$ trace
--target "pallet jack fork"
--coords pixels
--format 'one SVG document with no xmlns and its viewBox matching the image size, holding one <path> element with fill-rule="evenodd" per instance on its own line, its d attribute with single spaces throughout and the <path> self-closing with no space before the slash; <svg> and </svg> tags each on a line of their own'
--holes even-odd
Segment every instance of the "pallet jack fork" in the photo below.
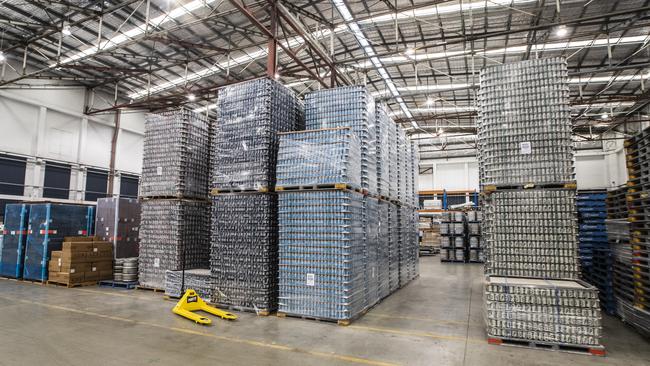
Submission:
<svg viewBox="0 0 650 366">
<path fill-rule="evenodd" d="M 212 323 L 212 319 L 193 313 L 197 311 L 202 311 L 222 318 L 228 320 L 236 320 L 237 316 L 229 312 L 223 311 L 209 305 L 197 295 L 195 291 L 189 288 L 171 311 L 176 314 L 193 321 L 199 324 L 208 325 Z"/>
</svg>

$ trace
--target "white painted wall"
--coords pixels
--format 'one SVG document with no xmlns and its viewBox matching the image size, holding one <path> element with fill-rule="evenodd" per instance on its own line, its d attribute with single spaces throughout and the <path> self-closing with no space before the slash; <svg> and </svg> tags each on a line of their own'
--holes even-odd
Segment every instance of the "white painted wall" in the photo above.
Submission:
<svg viewBox="0 0 650 366">
<path fill-rule="evenodd" d="M 61 87 L 44 86 L 26 89 L 16 88 L 0 90 L 0 152 L 17 154 L 29 157 L 26 183 L 25 198 L 36 198 L 42 196 L 43 173 L 43 160 L 53 160 L 72 164 L 71 187 L 70 199 L 77 200 L 82 199 L 85 185 L 85 171 L 89 166 L 108 170 L 110 162 L 110 151 L 113 132 L 114 114 L 88 116 L 83 113 L 86 90 L 81 87 Z M 122 112 L 116 152 L 116 176 L 113 194 L 119 193 L 119 176 L 122 172 L 139 175 L 141 171 L 144 129 L 144 113 Z"/>
<path fill-rule="evenodd" d="M 627 182 L 627 172 L 625 162 L 625 154 L 621 140 L 617 140 L 614 144 L 608 147 L 606 151 L 596 150 L 580 151 L 576 152 L 576 178 L 578 189 L 599 189 L 618 186 Z M 421 160 L 420 165 L 421 169 L 432 168 L 419 176 L 419 190 L 479 190 L 478 165 L 476 157 L 440 159 L 430 160 Z"/>
</svg>

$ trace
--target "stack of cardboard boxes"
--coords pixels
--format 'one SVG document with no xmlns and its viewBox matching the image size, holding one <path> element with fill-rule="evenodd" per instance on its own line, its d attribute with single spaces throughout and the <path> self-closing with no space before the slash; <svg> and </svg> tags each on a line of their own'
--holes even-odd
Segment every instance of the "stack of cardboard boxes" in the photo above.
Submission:
<svg viewBox="0 0 650 366">
<path fill-rule="evenodd" d="M 51 257 L 49 264 L 49 282 L 54 282 L 67 285 L 73 285 L 96 282 L 102 280 L 109 280 L 113 278 L 113 248 L 112 243 L 103 241 L 96 237 L 65 237 L 61 251 L 53 251 Z"/>
</svg>

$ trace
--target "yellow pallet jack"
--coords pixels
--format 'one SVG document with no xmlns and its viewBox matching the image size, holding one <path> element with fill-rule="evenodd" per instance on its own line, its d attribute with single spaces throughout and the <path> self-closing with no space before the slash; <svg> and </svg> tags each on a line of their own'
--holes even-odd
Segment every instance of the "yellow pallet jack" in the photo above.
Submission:
<svg viewBox="0 0 650 366">
<path fill-rule="evenodd" d="M 183 317 L 203 325 L 210 325 L 213 321 L 209 318 L 196 314 L 195 311 L 202 311 L 219 317 L 228 320 L 236 320 L 237 316 L 229 312 L 223 311 L 209 305 L 202 299 L 198 295 L 193 289 L 184 290 L 185 268 L 185 249 L 184 247 L 183 255 L 181 289 L 180 293 L 184 293 L 172 310 L 172 312 Z"/>
<path fill-rule="evenodd" d="M 193 321 L 199 324 L 208 325 L 212 323 L 212 319 L 193 313 L 196 311 L 203 311 L 227 320 L 236 320 L 237 316 L 229 312 L 223 311 L 209 305 L 203 300 L 198 295 L 193 289 L 188 289 L 172 310 L 172 312 Z"/>
</svg>

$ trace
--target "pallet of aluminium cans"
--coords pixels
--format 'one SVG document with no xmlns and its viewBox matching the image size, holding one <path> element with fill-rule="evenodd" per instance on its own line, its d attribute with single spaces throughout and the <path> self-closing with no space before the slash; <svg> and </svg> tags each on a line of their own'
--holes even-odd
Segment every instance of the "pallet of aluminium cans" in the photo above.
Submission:
<svg viewBox="0 0 650 366">
<path fill-rule="evenodd" d="M 51 252 L 61 250 L 64 238 L 68 236 L 88 236 L 94 229 L 95 208 L 91 206 L 51 203 L 30 204 L 27 238 L 25 249 L 23 275 L 24 279 L 44 282 L 48 279 L 48 263 L 51 257 Z"/>
<path fill-rule="evenodd" d="M 184 292 L 188 289 L 192 289 L 205 301 L 210 301 L 214 287 L 212 281 L 210 269 L 190 269 L 185 271 L 166 271 L 165 276 L 165 283 L 164 290 L 165 295 L 175 298 L 179 298 L 183 296 Z"/>
<path fill-rule="evenodd" d="M 295 316 L 342 322 L 348 322 L 358 317 L 367 306 L 366 295 L 366 273 L 367 265 L 363 216 L 363 195 L 354 191 L 346 190 L 311 190 L 311 191 L 278 192 L 279 222 L 279 306 L 278 313 Z"/>
<path fill-rule="evenodd" d="M 176 199 L 154 199 L 141 202 L 141 216 L 139 260 L 139 282 L 142 287 L 157 289 L 164 289 L 165 273 L 169 270 L 175 271 L 185 269 L 207 268 L 209 261 L 209 202 L 203 201 Z"/>
<path fill-rule="evenodd" d="M 484 288 L 485 307 L 484 312 L 489 339 L 508 341 L 517 340 L 593 348 L 602 350 L 600 343 L 602 332 L 601 317 L 598 290 L 587 283 L 579 280 L 558 280 L 530 278 L 516 278 L 487 276 Z"/>
<path fill-rule="evenodd" d="M 379 230 L 379 220 L 378 211 L 379 199 L 368 196 L 363 197 L 363 213 L 366 266 L 366 302 L 369 307 L 375 304 L 380 300 L 379 264 L 380 262 L 379 238 L 378 240 Z"/>
<path fill-rule="evenodd" d="M 215 290 L 212 296 L 212 302 L 221 306 L 241 310 L 268 313 L 277 309 L 278 286 L 278 235 L 277 212 L 277 195 L 272 193 L 246 192 L 221 194 L 213 197 L 212 214 L 212 231 L 210 265 Z"/>
<path fill-rule="evenodd" d="M 147 197 L 206 198 L 209 173 L 209 159 L 210 135 L 210 124 L 206 116 L 194 112 L 185 108 L 168 111 L 147 114 L 145 121 L 145 131 L 142 176 L 140 182 L 140 196 Z"/>
<path fill-rule="evenodd" d="M 544 184 L 574 182 L 575 178 L 571 119 L 570 114 L 567 64 L 565 59 L 559 57 L 532 60 L 489 67 L 481 71 L 479 95 L 478 143 L 482 175 L 481 185 L 524 185 L 528 183 Z"/>
<path fill-rule="evenodd" d="M 368 89 L 363 86 L 348 86 L 311 92 L 305 95 L 305 124 L 307 130 L 343 127 L 350 127 L 357 136 L 361 144 L 361 186 L 371 194 L 377 194 L 376 150 L 375 101 Z"/>
<path fill-rule="evenodd" d="M 126 258 L 137 257 L 139 254 L 139 236 L 140 218 L 141 210 L 140 203 L 137 199 L 114 197 L 108 198 L 101 198 L 97 200 L 96 217 L 96 234 L 101 240 L 113 243 L 113 253 L 115 258 Z"/>
<path fill-rule="evenodd" d="M 302 126 L 302 106 L 292 91 L 276 81 L 266 78 L 262 78 L 231 85 L 220 90 L 217 102 L 217 121 L 213 130 L 212 153 L 212 178 L 211 187 L 213 191 L 268 191 L 273 189 L 275 185 L 279 132 L 293 131 Z"/>
<path fill-rule="evenodd" d="M 399 270 L 400 250 L 400 239 L 401 227 L 400 229 L 401 222 L 399 212 L 400 206 L 392 202 L 388 203 L 388 232 L 389 236 L 388 257 L 388 269 L 389 289 L 391 293 L 400 288 L 400 274 Z"/>
<path fill-rule="evenodd" d="M 575 191 L 562 189 L 525 189 L 493 192 L 485 197 L 483 213 L 483 237 L 487 244 L 486 275 L 576 279 L 580 273 L 577 257 Z"/>
<path fill-rule="evenodd" d="M 360 143 L 356 135 L 351 128 L 333 128 L 282 133 L 280 135 L 277 170 L 277 190 L 296 188 L 307 186 L 308 188 L 340 184 L 350 187 L 361 188 L 361 177 L 359 173 L 361 168 L 361 154 Z"/>
<path fill-rule="evenodd" d="M 388 114 L 386 105 L 383 103 L 376 103 L 375 118 L 376 157 L 377 187 L 377 195 L 387 198 L 390 196 L 389 191 L 390 180 L 391 180 L 389 169 L 389 134 L 388 130 L 393 128 L 394 123 L 390 118 Z"/>
<path fill-rule="evenodd" d="M 0 243 L 0 276 L 14 278 L 22 278 L 24 261 L 26 240 L 28 234 L 29 204 L 7 204 L 5 208 L 4 219 L 4 230 L 2 234 L 3 239 Z"/>
<path fill-rule="evenodd" d="M 388 296 L 391 292 L 389 274 L 390 270 L 389 266 L 390 237 L 389 207 L 392 203 L 382 200 L 378 200 L 378 217 L 379 221 L 378 234 L 378 263 L 379 299 L 382 299 Z"/>
</svg>

